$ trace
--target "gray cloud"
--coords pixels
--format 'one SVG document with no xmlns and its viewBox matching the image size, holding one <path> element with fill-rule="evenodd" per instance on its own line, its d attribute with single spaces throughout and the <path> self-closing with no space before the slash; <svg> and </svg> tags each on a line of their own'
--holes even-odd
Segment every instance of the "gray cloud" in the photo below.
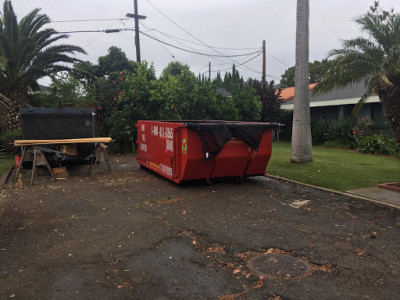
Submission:
<svg viewBox="0 0 400 300">
<path fill-rule="evenodd" d="M 296 1 L 292 0 L 201 0 L 148 0 L 167 16 L 200 40 L 209 45 L 223 47 L 241 48 L 256 47 L 261 48 L 262 40 L 266 40 L 267 52 L 281 60 L 284 64 L 267 55 L 267 73 L 279 79 L 287 67 L 285 64 L 292 66 L 295 60 L 295 35 Z M 320 60 L 326 57 L 327 53 L 334 48 L 340 46 L 340 40 L 351 38 L 361 34 L 352 20 L 368 10 L 373 1 L 363 0 L 346 1 L 342 0 L 310 1 L 310 60 Z M 19 19 L 34 8 L 38 7 L 53 20 L 97 19 L 108 18 L 123 18 L 129 12 L 133 13 L 133 0 L 77 0 L 61 1 L 39 0 L 12 0 L 14 9 Z M 196 74 L 206 71 L 206 67 L 211 60 L 213 70 L 228 68 L 234 62 L 224 58 L 219 60 L 187 53 L 165 46 L 142 35 L 141 40 L 142 59 L 154 63 L 157 73 L 161 73 L 162 69 L 172 60 L 171 54 L 178 60 L 189 65 Z M 79 58 L 96 62 L 98 57 L 105 54 L 110 46 L 120 47 L 131 59 L 135 60 L 134 32 L 130 31 L 111 34 L 92 33 L 71 34 L 68 42 L 83 47 L 89 54 Z M 174 44 L 182 46 L 169 38 L 148 29 L 155 29 L 184 39 L 199 43 L 180 29 L 154 9 L 147 0 L 138 0 L 140 14 L 148 16 L 140 26 L 141 30 Z M 52 27 L 59 31 L 87 30 L 101 30 L 109 28 L 122 28 L 135 26 L 133 20 L 121 21 L 61 23 L 51 23 Z M 399 0 L 380 0 L 381 6 L 387 9 L 392 8 L 399 12 L 400 4 Z M 260 78 L 261 74 L 241 68 L 240 72 L 245 78 L 252 77 Z M 248 66 L 261 72 L 261 56 L 247 64 Z M 205 47 L 181 41 L 185 45 L 207 53 L 214 52 Z M 215 66 L 226 62 L 226 66 Z M 229 50 L 219 50 L 225 53 Z"/>
</svg>

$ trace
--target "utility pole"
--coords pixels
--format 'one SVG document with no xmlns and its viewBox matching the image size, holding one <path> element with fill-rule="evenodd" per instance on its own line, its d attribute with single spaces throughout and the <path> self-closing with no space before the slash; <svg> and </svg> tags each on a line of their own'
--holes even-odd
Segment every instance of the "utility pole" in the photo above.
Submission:
<svg viewBox="0 0 400 300">
<path fill-rule="evenodd" d="M 262 73 L 262 83 L 265 84 L 266 82 L 266 44 L 265 40 L 263 40 L 262 45 L 263 56 Z"/>
<path fill-rule="evenodd" d="M 136 56 L 136 60 L 139 64 L 141 61 L 140 48 L 139 29 L 139 19 L 146 19 L 146 16 L 140 15 L 138 13 L 138 9 L 137 0 L 134 0 L 134 14 L 128 13 L 127 12 L 126 17 L 133 18 L 135 19 L 135 36 Z"/>
<path fill-rule="evenodd" d="M 211 62 L 209 62 L 209 81 L 211 81 Z"/>
</svg>

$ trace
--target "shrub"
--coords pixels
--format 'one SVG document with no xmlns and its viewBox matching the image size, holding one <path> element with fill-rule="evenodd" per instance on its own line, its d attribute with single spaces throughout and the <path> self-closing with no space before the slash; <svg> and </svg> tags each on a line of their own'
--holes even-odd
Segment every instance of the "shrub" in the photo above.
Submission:
<svg viewBox="0 0 400 300">
<path fill-rule="evenodd" d="M 363 138 L 369 135 L 371 135 L 371 130 L 374 126 L 374 122 L 368 117 L 363 117 L 365 118 L 359 118 L 356 123 L 352 130 L 353 137 L 356 144 L 360 142 Z"/>
<path fill-rule="evenodd" d="M 329 138 L 328 139 L 329 135 L 330 122 L 329 122 L 325 120 L 312 120 L 311 125 L 312 136 L 312 140 L 313 144 L 318 145 L 324 144 Z"/>
<path fill-rule="evenodd" d="M 284 126 L 281 127 L 280 138 L 282 140 L 287 141 L 291 141 L 292 132 L 293 116 L 293 111 L 291 110 L 283 110 L 280 118 L 279 123 L 283 124 Z"/>
<path fill-rule="evenodd" d="M 385 135 L 382 134 L 378 135 L 369 135 L 362 138 L 357 144 L 357 150 L 361 152 L 367 153 L 378 154 L 394 155 L 399 153 L 399 149 L 395 143 L 395 139 Z"/>
<path fill-rule="evenodd" d="M 355 146 L 354 139 L 352 133 L 353 127 L 357 124 L 357 120 L 353 117 L 341 117 L 338 121 L 334 121 L 330 124 L 329 131 L 329 135 L 328 140 L 332 141 L 336 141 L 350 148 L 354 148 Z"/>
<path fill-rule="evenodd" d="M 15 153 L 18 151 L 17 150 L 13 145 L 15 140 L 21 139 L 22 137 L 22 131 L 20 127 L 19 129 L 8 131 L 2 132 L 0 136 L 0 148 L 5 149 L 6 149 L 7 152 L 11 153 Z"/>
<path fill-rule="evenodd" d="M 312 138 L 313 144 L 319 145 L 328 142 L 334 142 L 338 144 L 342 145 L 342 147 L 354 148 L 353 128 L 357 123 L 356 119 L 352 117 L 343 117 L 336 121 L 316 120 L 312 120 L 311 124 L 312 128 Z"/>
</svg>

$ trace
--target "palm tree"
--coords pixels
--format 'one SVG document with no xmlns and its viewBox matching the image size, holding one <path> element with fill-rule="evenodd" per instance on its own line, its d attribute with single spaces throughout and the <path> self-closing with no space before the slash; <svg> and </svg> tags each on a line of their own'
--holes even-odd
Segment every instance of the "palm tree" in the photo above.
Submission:
<svg viewBox="0 0 400 300">
<path fill-rule="evenodd" d="M 393 8 L 390 12 L 381 9 L 377 0 L 367 13 L 355 19 L 355 22 L 360 26 L 362 31 L 367 34 L 368 38 L 360 37 L 344 41 L 341 49 L 334 49 L 329 55 L 332 59 L 332 65 L 328 71 L 325 79 L 316 86 L 313 93 L 324 93 L 336 88 L 344 87 L 362 81 L 366 81 L 366 91 L 355 108 L 354 112 L 357 113 L 369 95 L 375 94 L 378 95 L 382 104 L 385 115 L 392 130 L 397 144 L 400 146 L 400 14 L 395 14 Z"/>
<path fill-rule="evenodd" d="M 17 18 L 13 10 L 11 1 L 5 0 L 3 6 L 3 11 L 0 16 L 0 93 L 12 102 L 9 106 L 8 115 L 7 129 L 15 129 L 19 123 L 16 117 L 20 107 L 28 104 L 28 88 L 33 90 L 38 89 L 37 80 L 43 77 L 53 75 L 58 72 L 71 70 L 65 63 L 74 63 L 80 60 L 70 56 L 72 54 L 85 52 L 82 48 L 72 45 L 55 43 L 60 40 L 69 37 L 64 34 L 58 34 L 54 29 L 48 28 L 44 28 L 50 21 L 49 17 L 43 14 L 39 14 L 40 9 L 35 9 L 29 13 L 18 23 Z"/>
<path fill-rule="evenodd" d="M 294 163 L 306 163 L 312 161 L 312 144 L 311 131 L 310 114 L 309 91 L 308 87 L 309 85 L 309 0 L 298 0 L 297 3 L 296 40 L 296 56 L 295 79 L 295 94 L 294 101 L 293 122 L 291 152 L 291 161 Z"/>
</svg>

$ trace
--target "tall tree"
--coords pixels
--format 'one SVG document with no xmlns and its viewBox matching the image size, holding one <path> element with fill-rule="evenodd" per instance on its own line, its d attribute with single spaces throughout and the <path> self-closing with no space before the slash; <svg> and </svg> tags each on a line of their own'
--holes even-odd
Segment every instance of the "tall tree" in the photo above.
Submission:
<svg viewBox="0 0 400 300">
<path fill-rule="evenodd" d="M 192 73 L 189 66 L 185 64 L 183 64 L 177 61 L 173 61 L 175 62 L 170 62 L 164 69 L 162 72 L 161 77 L 163 79 L 167 81 L 170 75 L 175 76 L 182 75 L 180 74 L 185 73 L 187 74 Z"/>
<path fill-rule="evenodd" d="M 260 116 L 260 121 L 265 122 L 277 122 L 280 120 L 282 113 L 280 106 L 281 105 L 280 96 L 281 91 L 276 92 L 276 89 L 274 85 L 274 81 L 272 81 L 265 83 L 256 79 L 248 78 L 247 84 L 255 89 L 258 96 L 259 96 L 262 106 Z"/>
<path fill-rule="evenodd" d="M 29 13 L 18 23 L 17 18 L 13 10 L 11 1 L 5 0 L 3 6 L 3 11 L 0 15 L 0 57 L 2 57 L 2 66 L 0 69 L 0 93 L 7 97 L 11 103 L 9 106 L 8 113 L 7 129 L 14 129 L 19 125 L 17 115 L 21 106 L 28 102 L 28 87 L 34 90 L 38 88 L 37 80 L 43 77 L 52 75 L 61 71 L 70 71 L 70 68 L 64 63 L 73 63 L 79 60 L 69 55 L 77 53 L 86 53 L 83 49 L 76 46 L 65 44 L 53 45 L 60 40 L 69 37 L 64 34 L 59 34 L 52 28 L 42 28 L 51 22 L 49 17 L 43 14 L 39 14 L 40 9 L 35 9 Z"/>
<path fill-rule="evenodd" d="M 310 62 L 309 65 L 309 79 L 310 83 L 315 83 L 319 82 L 324 78 L 327 73 L 327 72 L 331 65 L 331 61 L 327 59 L 323 59 L 322 61 L 315 60 L 314 62 Z M 281 75 L 280 87 L 283 88 L 291 87 L 295 86 L 295 66 L 285 69 L 285 73 Z"/>
<path fill-rule="evenodd" d="M 344 41 L 341 49 L 334 49 L 329 56 L 333 58 L 332 65 L 327 74 L 327 76 L 321 83 L 316 86 L 315 93 L 324 93 L 336 88 L 344 87 L 353 83 L 364 81 L 367 83 L 366 91 L 360 100 L 356 108 L 355 112 L 361 108 L 367 97 L 373 94 L 378 95 L 381 102 L 390 127 L 393 131 L 396 142 L 400 147 L 400 14 L 384 10 L 379 6 L 379 2 L 375 1 L 368 12 L 354 20 L 369 38 L 361 37 Z"/>
<path fill-rule="evenodd" d="M 133 61 L 128 59 L 125 53 L 119 47 L 111 46 L 108 50 L 108 54 L 104 56 L 98 57 L 98 64 L 95 70 L 95 74 L 97 77 L 101 77 L 111 72 L 119 72 L 125 70 L 130 71 L 134 73 L 137 67 L 137 63 Z"/>
<path fill-rule="evenodd" d="M 291 161 L 294 163 L 306 163 L 312 161 L 312 145 L 311 130 L 310 113 L 309 92 L 308 88 L 309 84 L 309 0 L 297 0 L 296 34 L 296 60 L 295 83 L 295 95 L 294 100 L 293 123 L 291 153 Z"/>
</svg>

